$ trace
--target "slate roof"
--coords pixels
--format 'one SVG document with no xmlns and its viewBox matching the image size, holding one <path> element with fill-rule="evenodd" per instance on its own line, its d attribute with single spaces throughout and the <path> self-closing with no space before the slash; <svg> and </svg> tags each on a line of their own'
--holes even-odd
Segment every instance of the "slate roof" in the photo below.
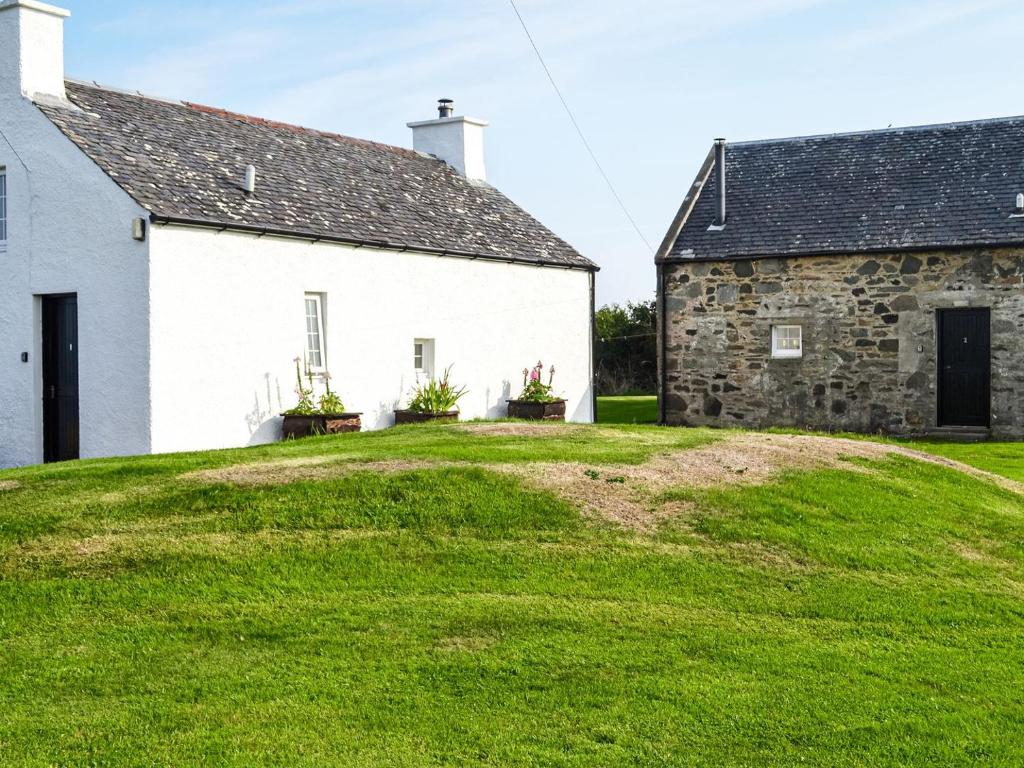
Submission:
<svg viewBox="0 0 1024 768">
<path fill-rule="evenodd" d="M 720 231 L 708 231 L 715 218 L 716 182 L 713 170 L 677 235 L 670 232 L 658 260 L 707 260 L 769 256 L 914 250 L 1024 244 L 1024 218 L 1014 217 L 1017 193 L 1024 192 L 1024 116 L 1001 119 L 837 135 L 730 144 L 727 150 L 727 225 Z"/>
<path fill-rule="evenodd" d="M 51 104 L 38 104 L 43 113 L 156 220 L 185 220 L 364 244 L 596 270 L 596 266 L 493 187 L 466 179 L 442 161 L 411 150 L 273 122 L 189 103 L 166 101 L 69 80 L 66 94 L 79 111 Z M 251 163 L 259 170 L 256 194 L 247 196 L 242 186 L 246 166 Z"/>
</svg>

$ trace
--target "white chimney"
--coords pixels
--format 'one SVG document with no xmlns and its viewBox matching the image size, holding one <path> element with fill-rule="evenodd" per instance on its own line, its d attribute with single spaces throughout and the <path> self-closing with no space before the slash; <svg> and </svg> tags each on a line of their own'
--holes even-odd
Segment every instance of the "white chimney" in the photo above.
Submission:
<svg viewBox="0 0 1024 768">
<path fill-rule="evenodd" d="M 452 100 L 442 99 L 439 103 L 439 119 L 410 123 L 406 124 L 413 130 L 413 144 L 414 150 L 435 156 L 449 164 L 468 179 L 482 181 L 486 179 L 483 132 L 488 122 L 464 116 L 452 117 Z"/>
<path fill-rule="evenodd" d="M 66 99 L 64 83 L 64 55 L 63 22 L 70 15 L 69 11 L 34 0 L 0 0 L 0 97 L 23 96 L 34 100 L 39 98 Z"/>
</svg>

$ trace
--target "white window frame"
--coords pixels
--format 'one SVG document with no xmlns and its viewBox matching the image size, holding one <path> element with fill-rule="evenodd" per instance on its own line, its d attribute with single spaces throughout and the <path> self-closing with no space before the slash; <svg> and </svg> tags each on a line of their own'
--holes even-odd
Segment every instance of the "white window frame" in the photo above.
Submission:
<svg viewBox="0 0 1024 768">
<path fill-rule="evenodd" d="M 6 252 L 7 248 L 8 233 L 7 177 L 6 168 L 0 165 L 0 253 Z"/>
<path fill-rule="evenodd" d="M 324 312 L 324 294 L 308 292 L 304 294 L 303 313 L 305 329 L 304 355 L 307 369 L 314 374 L 322 374 L 327 372 L 327 361 Z M 316 316 L 316 326 L 315 331 L 319 343 L 317 351 L 320 358 L 319 364 L 315 364 L 311 337 L 314 331 L 310 329 L 309 301 L 315 302 Z"/>
<path fill-rule="evenodd" d="M 431 338 L 415 338 L 413 341 L 413 367 L 417 375 L 427 378 L 433 378 L 434 374 L 435 340 Z"/>
<path fill-rule="evenodd" d="M 802 325 L 796 324 L 778 324 L 771 327 L 771 355 L 773 359 L 798 359 L 803 357 Z M 796 347 L 782 346 L 783 342 L 792 342 L 794 337 L 790 334 L 794 329 L 796 333 Z"/>
</svg>

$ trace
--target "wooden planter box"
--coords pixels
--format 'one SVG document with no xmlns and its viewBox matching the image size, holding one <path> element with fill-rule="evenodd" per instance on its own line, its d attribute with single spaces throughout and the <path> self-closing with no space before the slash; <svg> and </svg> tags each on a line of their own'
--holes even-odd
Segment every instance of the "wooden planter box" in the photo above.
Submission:
<svg viewBox="0 0 1024 768">
<path fill-rule="evenodd" d="M 531 420 L 565 421 L 566 400 L 558 400 L 550 402 L 537 402 L 517 400 L 508 400 L 508 418 Z"/>
<path fill-rule="evenodd" d="M 341 413 L 335 414 L 297 415 L 285 414 L 282 431 L 284 440 L 302 438 L 317 435 L 357 432 L 361 431 L 361 413 Z"/>
<path fill-rule="evenodd" d="M 439 413 L 429 413 L 414 411 L 404 409 L 395 411 L 395 425 L 431 422 L 449 422 L 458 421 L 459 415 L 459 410 Z"/>
</svg>

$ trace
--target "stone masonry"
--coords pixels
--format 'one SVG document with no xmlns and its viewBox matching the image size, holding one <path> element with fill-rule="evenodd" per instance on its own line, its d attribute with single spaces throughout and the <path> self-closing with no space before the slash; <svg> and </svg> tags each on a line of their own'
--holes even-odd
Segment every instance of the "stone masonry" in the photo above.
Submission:
<svg viewBox="0 0 1024 768">
<path fill-rule="evenodd" d="M 663 364 L 666 422 L 675 425 L 782 427 L 916 435 L 927 433 L 937 427 L 937 309 L 990 307 L 992 354 L 992 435 L 997 438 L 1024 439 L 1024 248 L 900 254 L 819 256 L 712 262 L 673 262 L 664 265 L 666 319 Z M 772 359 L 771 327 L 778 324 L 800 324 L 803 330 L 803 358 Z"/>
</svg>

